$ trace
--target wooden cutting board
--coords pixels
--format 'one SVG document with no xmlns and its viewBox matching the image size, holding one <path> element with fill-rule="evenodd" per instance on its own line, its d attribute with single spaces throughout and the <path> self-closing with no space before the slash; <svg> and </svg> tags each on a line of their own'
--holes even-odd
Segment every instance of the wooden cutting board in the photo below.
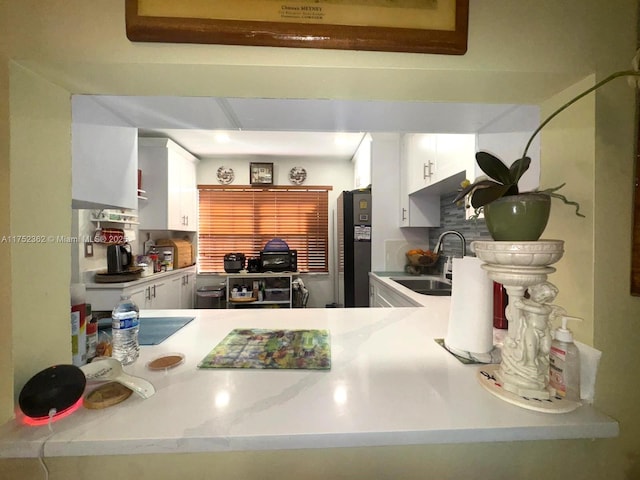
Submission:
<svg viewBox="0 0 640 480">
<path fill-rule="evenodd" d="M 119 403 L 127 399 L 132 394 L 132 390 L 117 382 L 110 382 L 100 386 L 86 395 L 83 400 L 83 407 L 90 409 L 102 409 Z"/>
<path fill-rule="evenodd" d="M 104 271 L 96 272 L 94 276 L 95 283 L 116 283 L 127 282 L 131 281 L 136 280 L 141 277 L 141 274 L 143 270 L 141 267 L 134 267 L 126 272 L 118 273 L 108 273 L 105 269 Z"/>
</svg>

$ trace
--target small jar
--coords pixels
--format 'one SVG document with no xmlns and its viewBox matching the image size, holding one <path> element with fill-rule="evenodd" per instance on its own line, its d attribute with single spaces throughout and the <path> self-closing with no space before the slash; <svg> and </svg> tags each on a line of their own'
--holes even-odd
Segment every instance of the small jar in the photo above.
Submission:
<svg viewBox="0 0 640 480">
<path fill-rule="evenodd" d="M 163 253 L 164 263 L 166 266 L 166 270 L 173 270 L 173 255 L 172 251 L 164 251 Z"/>
</svg>

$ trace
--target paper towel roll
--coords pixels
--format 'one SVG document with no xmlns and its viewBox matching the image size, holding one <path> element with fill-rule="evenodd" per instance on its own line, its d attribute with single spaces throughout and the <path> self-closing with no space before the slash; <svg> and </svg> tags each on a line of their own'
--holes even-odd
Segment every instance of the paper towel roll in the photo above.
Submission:
<svg viewBox="0 0 640 480">
<path fill-rule="evenodd" d="M 447 335 L 445 339 L 445 345 L 456 353 L 460 351 L 476 354 L 482 354 L 490 352 L 493 348 L 493 283 L 481 267 L 483 262 L 476 257 L 453 258 L 453 276 L 450 314 Z"/>
<path fill-rule="evenodd" d="M 124 236 L 126 241 L 130 243 L 136 240 L 137 235 L 136 234 L 136 230 L 132 229 L 124 229 Z"/>
</svg>

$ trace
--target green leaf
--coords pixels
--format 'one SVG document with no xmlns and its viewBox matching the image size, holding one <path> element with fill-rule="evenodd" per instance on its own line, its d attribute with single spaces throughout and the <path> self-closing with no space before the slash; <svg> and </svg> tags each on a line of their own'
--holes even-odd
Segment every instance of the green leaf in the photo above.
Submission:
<svg viewBox="0 0 640 480">
<path fill-rule="evenodd" d="M 511 183 L 517 184 L 524 173 L 529 169 L 531 161 L 530 157 L 524 157 L 517 160 L 511 165 L 510 169 L 510 173 Z"/>
<path fill-rule="evenodd" d="M 499 159 L 488 152 L 481 151 L 476 153 L 476 160 L 481 170 L 491 178 L 503 184 L 512 184 L 509 168 Z"/>
<path fill-rule="evenodd" d="M 475 191 L 474 192 L 471 198 L 471 203 L 472 207 L 477 208 L 481 207 L 505 195 L 512 186 L 510 185 L 497 185 L 492 187 L 484 188 L 480 188 Z"/>
<path fill-rule="evenodd" d="M 519 193 L 519 189 L 517 183 L 511 185 L 504 195 L 505 196 L 518 195 Z"/>
<path fill-rule="evenodd" d="M 490 186 L 501 185 L 491 180 L 481 180 L 469 185 L 461 190 L 453 201 L 452 203 L 456 203 L 462 199 L 468 194 L 474 190 L 480 188 L 485 188 Z"/>
</svg>

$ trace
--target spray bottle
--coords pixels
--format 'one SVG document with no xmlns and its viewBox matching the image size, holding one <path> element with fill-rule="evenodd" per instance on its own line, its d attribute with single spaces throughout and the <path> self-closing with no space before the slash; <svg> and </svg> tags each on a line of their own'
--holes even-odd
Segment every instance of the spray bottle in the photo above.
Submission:
<svg viewBox="0 0 640 480">
<path fill-rule="evenodd" d="M 580 358 L 578 348 L 573 341 L 572 331 L 567 328 L 567 321 L 570 320 L 582 321 L 580 318 L 561 315 L 561 326 L 555 330 L 554 339 L 551 344 L 550 355 L 550 379 L 549 383 L 556 391 L 556 395 L 568 400 L 580 402 Z"/>
</svg>

